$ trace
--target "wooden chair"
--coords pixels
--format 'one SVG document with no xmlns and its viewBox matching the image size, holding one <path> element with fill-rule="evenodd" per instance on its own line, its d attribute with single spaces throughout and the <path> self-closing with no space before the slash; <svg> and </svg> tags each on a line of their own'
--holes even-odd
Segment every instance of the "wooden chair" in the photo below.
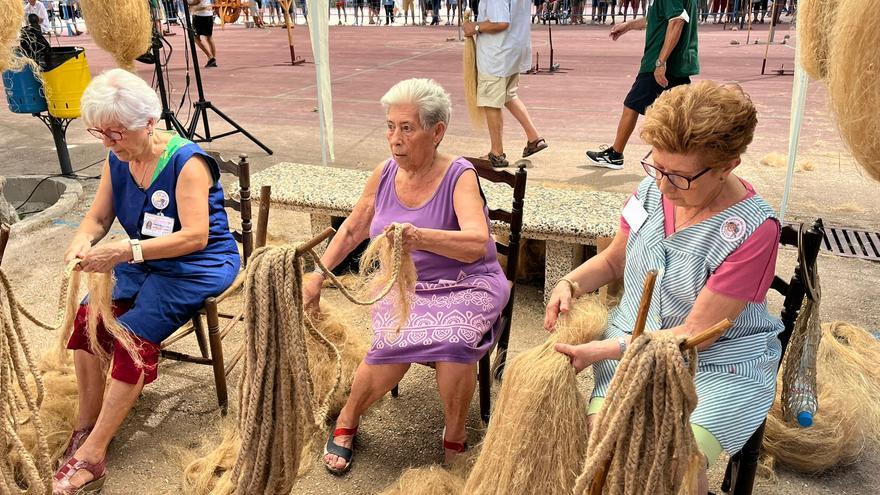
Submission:
<svg viewBox="0 0 880 495">
<path fill-rule="evenodd" d="M 506 184 L 512 188 L 512 209 L 489 209 L 489 219 L 509 224 L 510 236 L 506 243 L 496 241 L 496 247 L 499 254 L 507 256 L 506 275 L 510 289 L 510 297 L 500 316 L 500 329 L 494 348 L 489 350 L 479 361 L 478 372 L 480 415 L 484 422 L 489 422 L 490 408 L 491 376 L 494 372 L 495 378 L 501 380 L 505 366 L 515 297 L 516 280 L 522 225 L 524 200 L 527 176 L 526 168 L 531 163 L 527 160 L 521 160 L 516 163 L 517 169 L 516 173 L 493 168 L 488 160 L 466 157 L 475 167 L 479 177 L 490 182 Z M 496 351 L 494 366 L 490 365 L 492 350 Z M 397 385 L 391 391 L 393 397 L 397 397 L 399 390 Z"/>
<path fill-rule="evenodd" d="M 227 365 L 224 360 L 222 341 L 244 317 L 243 311 L 235 315 L 219 311 L 219 304 L 242 287 L 245 279 L 245 270 L 248 260 L 254 249 L 265 245 L 271 192 L 270 186 L 263 186 L 260 191 L 256 233 L 252 226 L 250 176 L 250 168 L 246 154 L 240 154 L 238 162 L 223 159 L 218 153 L 208 152 L 219 164 L 221 172 L 231 174 L 238 178 L 240 189 L 239 199 L 235 199 L 228 194 L 224 200 L 224 206 L 241 213 L 241 230 L 233 230 L 234 238 L 242 244 L 242 269 L 230 287 L 220 295 L 206 299 L 202 308 L 193 317 L 190 324 L 183 327 L 163 342 L 161 346 L 161 357 L 168 359 L 212 366 L 221 414 L 226 415 L 228 402 L 226 377 L 241 358 L 241 352 L 235 354 Z M 191 333 L 195 333 L 201 356 L 195 356 L 172 350 L 168 348 Z M 202 320 L 202 315 L 207 320 L 207 337 Z M 226 320 L 221 330 L 220 318 Z"/>
<path fill-rule="evenodd" d="M 785 297 L 781 314 L 784 329 L 780 336 L 783 357 L 786 350 L 801 307 L 805 297 L 813 299 L 819 290 L 816 268 L 818 254 L 825 234 L 822 219 L 817 219 L 810 228 L 802 224 L 798 227 L 784 226 L 781 230 L 780 244 L 797 247 L 798 253 L 798 263 L 789 282 L 785 281 L 778 276 L 774 277 L 771 287 Z M 753 489 L 765 427 L 763 422 L 746 443 L 742 450 L 731 457 L 728 463 L 721 488 L 723 492 L 735 495 L 751 495 Z"/>
</svg>

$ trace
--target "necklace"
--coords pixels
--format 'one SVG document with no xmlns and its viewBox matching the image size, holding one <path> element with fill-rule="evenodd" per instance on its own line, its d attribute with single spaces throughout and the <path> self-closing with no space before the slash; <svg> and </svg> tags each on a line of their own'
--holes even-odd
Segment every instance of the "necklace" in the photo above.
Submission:
<svg viewBox="0 0 880 495">
<path fill-rule="evenodd" d="M 685 226 L 695 218 L 711 206 L 720 195 L 723 189 L 723 185 L 714 196 L 702 207 L 696 212 L 681 223 L 675 222 L 674 227 L 674 232 L 677 232 Z"/>
</svg>

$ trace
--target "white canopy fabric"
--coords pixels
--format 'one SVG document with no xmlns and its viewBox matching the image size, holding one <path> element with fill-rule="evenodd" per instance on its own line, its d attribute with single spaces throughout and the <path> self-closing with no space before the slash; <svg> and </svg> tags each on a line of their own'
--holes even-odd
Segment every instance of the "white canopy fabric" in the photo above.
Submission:
<svg viewBox="0 0 880 495">
<path fill-rule="evenodd" d="M 327 20 L 329 15 L 329 2 L 325 0 L 307 0 L 307 8 L 310 15 L 308 23 L 316 75 L 317 97 L 317 106 L 319 117 L 322 154 L 322 164 L 326 166 L 328 155 L 331 161 L 335 161 L 331 84 L 329 58 L 329 28 Z"/>
</svg>

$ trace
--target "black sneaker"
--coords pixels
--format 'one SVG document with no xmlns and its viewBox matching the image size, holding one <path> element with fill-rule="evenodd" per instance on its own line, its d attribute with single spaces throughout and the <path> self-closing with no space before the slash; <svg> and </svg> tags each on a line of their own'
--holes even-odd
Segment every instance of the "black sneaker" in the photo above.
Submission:
<svg viewBox="0 0 880 495">
<path fill-rule="evenodd" d="M 586 155 L 589 165 L 607 168 L 615 170 L 620 170 L 624 168 L 624 159 L 623 154 L 616 151 L 611 146 L 604 146 L 598 151 L 586 151 Z"/>
<path fill-rule="evenodd" d="M 205 66 L 206 68 L 213 67 L 218 67 L 215 59 L 214 58 L 210 58 L 207 62 Z"/>
</svg>

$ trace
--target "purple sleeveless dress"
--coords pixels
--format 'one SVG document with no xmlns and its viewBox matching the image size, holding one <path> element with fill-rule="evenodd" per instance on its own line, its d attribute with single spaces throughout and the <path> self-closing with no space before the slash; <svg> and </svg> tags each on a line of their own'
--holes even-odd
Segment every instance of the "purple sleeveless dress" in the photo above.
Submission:
<svg viewBox="0 0 880 495">
<path fill-rule="evenodd" d="M 497 337 L 499 317 L 510 296 L 507 280 L 498 260 L 494 241 L 490 234 L 484 258 L 472 263 L 465 263 L 426 251 L 415 251 L 411 253 L 418 275 L 410 316 L 400 330 L 396 330 L 393 301 L 390 296 L 376 304 L 372 312 L 373 341 L 365 360 L 367 364 L 377 364 L 442 362 L 475 363 L 489 350 Z M 416 227 L 447 230 L 460 230 L 453 204 L 453 192 L 458 179 L 465 171 L 474 169 L 473 165 L 462 158 L 457 158 L 449 167 L 433 197 L 421 207 L 409 208 L 399 202 L 395 188 L 395 178 L 398 168 L 395 160 L 389 160 L 384 167 L 376 196 L 375 211 L 370 228 L 371 238 L 377 236 L 391 223 L 410 223 Z M 488 226 L 488 209 L 484 204 L 483 210 Z"/>
</svg>

